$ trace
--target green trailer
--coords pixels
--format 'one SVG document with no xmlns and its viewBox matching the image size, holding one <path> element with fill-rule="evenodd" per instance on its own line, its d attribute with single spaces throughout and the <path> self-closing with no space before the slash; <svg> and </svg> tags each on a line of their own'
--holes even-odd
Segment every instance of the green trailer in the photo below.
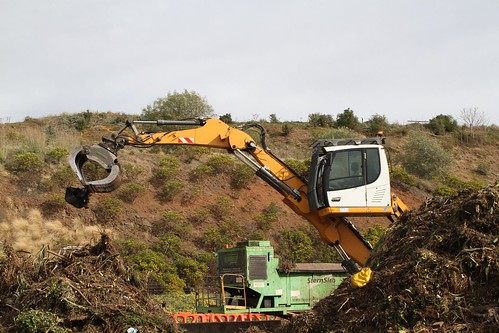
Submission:
<svg viewBox="0 0 499 333">
<path fill-rule="evenodd" d="M 309 310 L 320 300 L 331 294 L 348 275 L 340 263 L 298 263 L 292 269 L 282 270 L 279 266 L 279 258 L 274 255 L 274 250 L 269 241 L 247 241 L 238 243 L 235 247 L 218 250 L 218 277 L 206 284 L 197 291 L 197 313 L 220 313 L 227 314 L 250 313 L 259 313 L 283 317 L 299 312 Z"/>
</svg>

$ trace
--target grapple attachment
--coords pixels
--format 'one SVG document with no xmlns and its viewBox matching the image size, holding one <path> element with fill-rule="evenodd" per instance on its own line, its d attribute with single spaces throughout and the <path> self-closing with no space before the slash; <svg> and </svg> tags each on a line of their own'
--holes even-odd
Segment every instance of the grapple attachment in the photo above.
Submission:
<svg viewBox="0 0 499 333">
<path fill-rule="evenodd" d="M 67 202 L 78 208 L 86 207 L 88 203 L 89 195 L 94 192 L 101 193 L 111 192 L 117 189 L 121 185 L 120 169 L 116 155 L 101 145 L 94 145 L 90 146 L 81 146 L 76 148 L 69 156 L 69 162 L 70 166 L 80 181 L 84 185 L 84 189 L 69 187 L 66 190 L 66 194 L 65 198 Z M 101 174 L 103 170 L 106 176 L 101 179 L 91 179 L 97 174 Z M 87 164 L 93 164 L 88 172 L 84 171 Z M 95 166 L 101 169 L 95 171 Z"/>
</svg>

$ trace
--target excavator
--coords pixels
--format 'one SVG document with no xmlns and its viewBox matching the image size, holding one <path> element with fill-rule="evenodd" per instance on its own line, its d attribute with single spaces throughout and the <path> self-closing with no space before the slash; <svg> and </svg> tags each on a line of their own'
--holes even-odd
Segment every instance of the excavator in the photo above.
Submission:
<svg viewBox="0 0 499 333">
<path fill-rule="evenodd" d="M 370 278 L 370 270 L 365 265 L 372 248 L 371 244 L 363 238 L 347 217 L 384 216 L 394 222 L 407 208 L 400 198 L 391 192 L 389 169 L 384 147 L 386 137 L 380 136 L 372 138 L 350 139 L 325 139 L 316 141 L 312 147 L 312 156 L 308 180 L 299 174 L 283 161 L 273 154 L 266 144 L 266 131 L 259 123 L 246 124 L 239 127 L 233 127 L 216 118 L 209 119 L 175 120 L 127 120 L 124 127 L 117 132 L 110 133 L 102 137 L 102 142 L 94 145 L 77 147 L 69 156 L 69 164 L 84 188 L 67 187 L 65 199 L 68 203 L 78 208 L 88 207 L 89 198 L 92 193 L 105 193 L 115 191 L 120 185 L 120 166 L 117 156 L 119 151 L 127 146 L 142 147 L 153 147 L 159 145 L 169 145 L 198 146 L 222 149 L 235 156 L 246 165 L 253 170 L 255 174 L 283 196 L 283 202 L 316 228 L 322 240 L 333 247 L 340 256 L 342 265 L 352 276 L 355 285 L 361 287 L 367 284 Z M 87 162 L 92 163 L 105 170 L 104 178 L 95 180 L 85 175 L 84 166 Z M 154 125 L 158 128 L 168 127 L 173 130 L 143 132 L 138 130 L 137 125 L 148 126 Z M 255 129 L 259 134 L 259 143 L 247 132 Z"/>
</svg>

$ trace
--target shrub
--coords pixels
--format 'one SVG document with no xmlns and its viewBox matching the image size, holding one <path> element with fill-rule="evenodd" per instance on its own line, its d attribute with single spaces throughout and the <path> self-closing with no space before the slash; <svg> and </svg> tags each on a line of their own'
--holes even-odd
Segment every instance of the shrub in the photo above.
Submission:
<svg viewBox="0 0 499 333">
<path fill-rule="evenodd" d="M 247 188 L 252 182 L 254 178 L 254 173 L 252 169 L 243 164 L 237 164 L 234 168 L 234 170 L 231 175 L 231 185 L 234 189 L 238 189 Z"/>
<path fill-rule="evenodd" d="M 346 128 L 336 128 L 332 129 L 316 131 L 312 132 L 312 136 L 314 140 L 323 139 L 333 139 L 354 138 L 359 136 L 359 134 L 358 133 L 350 129 Z"/>
<path fill-rule="evenodd" d="M 118 218 L 122 211 L 123 202 L 119 199 L 113 198 L 101 198 L 98 202 L 94 208 L 94 212 L 98 220 L 103 220 L 101 221 L 108 222 L 114 220 Z"/>
<path fill-rule="evenodd" d="M 135 180 L 137 179 L 137 177 L 143 173 L 143 169 L 139 167 L 135 166 L 131 164 L 123 164 L 122 163 L 121 168 L 123 171 L 123 178 Z"/>
<path fill-rule="evenodd" d="M 390 125 L 385 115 L 374 114 L 366 123 L 367 127 L 367 131 L 370 135 L 374 135 L 379 131 L 384 131 L 386 132 L 390 127 Z"/>
<path fill-rule="evenodd" d="M 262 213 L 255 217 L 255 220 L 257 224 L 258 228 L 265 230 L 269 229 L 278 219 L 279 217 L 280 210 L 277 204 L 273 201 L 269 204 L 269 206 L 264 209 Z"/>
<path fill-rule="evenodd" d="M 380 239 L 384 236 L 386 229 L 379 225 L 375 224 L 371 227 L 362 235 L 364 239 L 365 239 L 370 242 L 373 247 L 378 243 Z"/>
<path fill-rule="evenodd" d="M 204 279 L 208 270 L 208 266 L 205 264 L 188 257 L 183 257 L 175 260 L 175 265 L 177 269 L 179 277 L 183 279 L 186 282 L 187 286 L 199 286 Z"/>
<path fill-rule="evenodd" d="M 221 196 L 217 197 L 214 203 L 209 206 L 209 209 L 212 214 L 215 218 L 219 220 L 223 220 L 228 217 L 229 217 L 232 210 L 234 206 L 233 202 L 229 197 L 225 196 Z"/>
<path fill-rule="evenodd" d="M 18 175 L 28 174 L 38 174 L 42 172 L 46 166 L 46 164 L 40 156 L 35 153 L 29 152 L 22 152 L 15 155 L 13 161 L 6 164 L 6 169 L 11 172 Z"/>
<path fill-rule="evenodd" d="M 156 235 L 160 236 L 165 235 L 172 233 L 185 239 L 189 238 L 192 230 L 192 226 L 187 222 L 187 218 L 182 214 L 174 211 L 165 211 L 163 214 L 162 219 L 153 223 L 153 229 Z"/>
<path fill-rule="evenodd" d="M 422 132 L 414 132 L 410 134 L 408 142 L 403 146 L 402 164 L 407 171 L 414 174 L 428 179 L 433 177 L 442 175 L 446 169 L 450 166 L 454 159 L 450 153 L 441 147 L 439 143 L 429 138 Z"/>
<path fill-rule="evenodd" d="M 56 147 L 47 152 L 46 155 L 46 161 L 50 163 L 55 164 L 59 163 L 64 157 L 68 156 L 69 152 L 66 148 Z"/>
<path fill-rule="evenodd" d="M 181 238 L 173 233 L 168 233 L 160 237 L 159 241 L 153 245 L 153 251 L 159 252 L 163 254 L 169 258 L 176 258 L 179 254 L 182 247 L 182 242 Z"/>
<path fill-rule="evenodd" d="M 403 167 L 399 166 L 392 166 L 390 169 L 390 176 L 392 181 L 411 186 L 417 186 L 416 181 L 414 177 L 407 173 L 407 172 Z"/>
<path fill-rule="evenodd" d="M 284 123 L 281 127 L 282 132 L 283 136 L 289 136 L 291 133 L 292 129 L 293 129 L 291 125 L 287 123 Z"/>
<path fill-rule="evenodd" d="M 311 159 L 305 160 L 288 159 L 284 162 L 300 175 L 305 174 L 309 170 L 310 166 Z"/>
<path fill-rule="evenodd" d="M 136 183 L 130 183 L 122 186 L 118 189 L 117 193 L 117 197 L 123 201 L 128 203 L 132 203 L 136 200 L 135 199 L 144 194 L 146 189 L 144 185 Z"/>
<path fill-rule="evenodd" d="M 226 235 L 221 232 L 220 228 L 212 226 L 214 227 L 209 227 L 204 230 L 202 236 L 201 241 L 205 248 L 209 251 L 216 251 L 221 248 L 226 244 L 232 245 L 233 243 L 231 239 Z"/>
<path fill-rule="evenodd" d="M 210 157 L 206 163 L 207 165 L 212 167 L 217 173 L 222 172 L 227 172 L 227 170 L 231 170 L 234 164 L 234 160 L 230 155 L 226 154 L 214 154 L 214 155 Z"/>
<path fill-rule="evenodd" d="M 192 181 L 198 181 L 206 177 L 211 176 L 215 174 L 215 168 L 209 165 L 208 165 L 203 164 L 199 165 L 190 171 L 189 175 L 189 179 Z"/>
<path fill-rule="evenodd" d="M 158 195 L 160 200 L 163 201 L 171 201 L 181 192 L 184 185 L 181 181 L 166 181 L 164 185 L 162 187 L 159 194 Z"/>
<path fill-rule="evenodd" d="M 442 196 L 451 197 L 456 196 L 458 193 L 459 192 L 455 189 L 447 185 L 438 185 L 435 189 L 435 194 L 438 195 Z"/>
<path fill-rule="evenodd" d="M 308 262 L 311 258 L 312 254 L 314 253 L 314 249 L 312 245 L 312 241 L 308 235 L 302 231 L 298 230 L 283 230 L 279 235 L 279 240 L 278 249 L 279 255 L 283 260 L 282 264 L 289 267 L 288 264 Z"/>
<path fill-rule="evenodd" d="M 176 175 L 180 169 L 181 163 L 178 158 L 172 155 L 167 155 L 160 160 L 159 168 L 154 172 L 153 179 L 153 183 L 159 184 L 172 180 Z"/>
<path fill-rule="evenodd" d="M 44 187 L 48 189 L 59 188 L 63 188 L 69 186 L 73 181 L 77 179 L 75 174 L 69 166 L 68 166 L 57 169 L 47 181 L 44 180 Z"/>
</svg>

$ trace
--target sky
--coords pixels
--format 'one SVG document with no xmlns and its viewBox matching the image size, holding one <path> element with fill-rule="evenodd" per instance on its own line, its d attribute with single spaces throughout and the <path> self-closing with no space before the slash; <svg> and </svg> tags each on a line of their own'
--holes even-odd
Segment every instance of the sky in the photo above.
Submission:
<svg viewBox="0 0 499 333">
<path fill-rule="evenodd" d="M 139 1 L 125 0 L 0 0 L 0 122 L 17 122 L 25 119 L 86 111 L 140 114 L 147 105 L 174 92 L 193 91 L 204 97 L 218 115 L 230 114 L 235 121 L 267 119 L 274 113 L 280 121 L 307 121 L 310 113 L 337 115 L 349 107 L 360 120 L 366 121 L 374 115 L 384 115 L 390 122 L 404 124 L 410 121 L 425 121 L 441 114 L 450 115 L 460 122 L 461 111 L 477 108 L 490 124 L 499 124 L 499 1 L 495 0 L 339 0 L 143 0 Z"/>
</svg>

